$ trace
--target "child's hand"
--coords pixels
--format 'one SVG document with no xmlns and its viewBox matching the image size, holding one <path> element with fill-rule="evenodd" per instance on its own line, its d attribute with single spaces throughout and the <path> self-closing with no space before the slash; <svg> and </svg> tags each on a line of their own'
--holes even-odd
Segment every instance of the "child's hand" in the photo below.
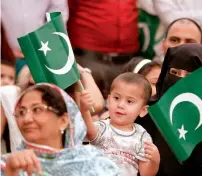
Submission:
<svg viewBox="0 0 202 176">
<path fill-rule="evenodd" d="M 154 162 L 159 163 L 160 161 L 160 155 L 157 147 L 151 142 L 144 142 L 145 157 L 152 162 Z"/>
<path fill-rule="evenodd" d="M 90 94 L 85 90 L 83 91 L 82 91 L 80 99 L 80 107 L 81 111 L 86 111 L 90 109 L 93 105 L 93 101 Z"/>
</svg>

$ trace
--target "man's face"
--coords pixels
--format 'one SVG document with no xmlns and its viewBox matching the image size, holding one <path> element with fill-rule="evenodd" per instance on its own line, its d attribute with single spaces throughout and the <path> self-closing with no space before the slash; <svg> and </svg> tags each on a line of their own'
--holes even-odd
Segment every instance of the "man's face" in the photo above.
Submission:
<svg viewBox="0 0 202 176">
<path fill-rule="evenodd" d="M 165 54 L 167 50 L 170 47 L 174 47 L 187 43 L 196 43 L 200 44 L 201 42 L 201 34 L 199 30 L 196 25 L 192 22 L 188 20 L 182 20 L 175 22 L 170 28 L 166 38 L 163 42 L 163 50 Z"/>
</svg>

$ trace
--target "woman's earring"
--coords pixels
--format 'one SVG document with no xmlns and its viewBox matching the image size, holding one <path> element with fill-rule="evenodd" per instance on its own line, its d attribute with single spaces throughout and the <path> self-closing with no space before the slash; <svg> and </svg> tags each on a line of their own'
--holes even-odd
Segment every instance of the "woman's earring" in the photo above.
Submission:
<svg viewBox="0 0 202 176">
<path fill-rule="evenodd" d="M 60 129 L 61 134 L 64 134 L 64 129 Z"/>
</svg>

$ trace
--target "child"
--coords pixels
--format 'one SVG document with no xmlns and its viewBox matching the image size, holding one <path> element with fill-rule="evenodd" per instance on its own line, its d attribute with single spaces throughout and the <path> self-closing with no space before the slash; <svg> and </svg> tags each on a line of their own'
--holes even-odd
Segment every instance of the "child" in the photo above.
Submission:
<svg viewBox="0 0 202 176">
<path fill-rule="evenodd" d="M 137 175 L 138 171 L 140 172 L 140 175 L 155 175 L 158 170 L 160 159 L 159 153 L 157 147 L 153 144 L 150 136 L 143 127 L 137 124 L 134 124 L 134 122 L 138 116 L 142 117 L 147 114 L 147 102 L 150 98 L 151 94 L 151 87 L 148 81 L 141 75 L 137 74 L 130 72 L 132 73 L 124 73 L 120 75 L 113 81 L 108 99 L 109 111 L 110 119 L 99 121 L 93 123 L 93 121 L 88 110 L 92 105 L 92 101 L 90 96 L 85 90 L 81 96 L 81 110 L 85 123 L 87 127 L 87 137 L 90 142 L 94 145 L 104 150 L 104 151 L 111 159 L 115 161 L 120 168 L 124 176 L 131 175 Z"/>
<path fill-rule="evenodd" d="M 15 83 L 15 65 L 13 64 L 9 61 L 2 59 L 1 62 L 1 86 L 10 85 L 14 85 Z"/>
</svg>

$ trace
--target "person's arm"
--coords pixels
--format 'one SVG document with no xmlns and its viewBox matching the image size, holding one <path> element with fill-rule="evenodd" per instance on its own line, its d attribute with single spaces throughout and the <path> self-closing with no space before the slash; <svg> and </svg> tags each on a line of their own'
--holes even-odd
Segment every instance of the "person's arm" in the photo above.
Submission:
<svg viewBox="0 0 202 176">
<path fill-rule="evenodd" d="M 90 73 L 86 71 L 85 70 L 85 69 L 78 64 L 77 65 L 78 69 L 81 75 L 81 81 L 83 84 L 85 88 L 90 94 L 92 98 L 92 100 L 94 104 L 93 105 L 94 110 L 95 108 L 95 113 L 99 112 L 99 111 L 103 110 L 104 106 L 104 99 L 100 90 L 95 82 L 94 78 L 92 77 L 91 73 Z M 91 113 L 92 115 L 92 112 Z"/>
<path fill-rule="evenodd" d="M 150 161 L 143 161 L 139 160 L 139 167 L 140 175 L 147 176 L 152 176 L 156 175 L 157 171 L 158 172 L 160 161 L 160 155 L 157 147 L 151 142 L 145 142 L 145 148 L 144 146 L 145 152 L 145 158 L 149 160 Z"/>
<path fill-rule="evenodd" d="M 15 57 L 15 58 L 24 59 L 24 56 L 22 52 L 17 49 L 13 49 L 13 53 Z"/>
<path fill-rule="evenodd" d="M 90 113 L 89 108 L 92 107 L 93 103 L 93 102 L 90 95 L 87 91 L 84 90 L 81 94 L 80 103 L 80 110 L 85 123 L 87 128 L 87 134 L 86 136 L 89 141 L 91 141 L 95 139 L 96 139 L 96 138 L 98 134 L 98 130 L 94 123 Z"/>
<path fill-rule="evenodd" d="M 7 119 L 2 105 L 1 103 L 1 140 L 4 133 L 5 128 L 7 123 Z"/>
</svg>

